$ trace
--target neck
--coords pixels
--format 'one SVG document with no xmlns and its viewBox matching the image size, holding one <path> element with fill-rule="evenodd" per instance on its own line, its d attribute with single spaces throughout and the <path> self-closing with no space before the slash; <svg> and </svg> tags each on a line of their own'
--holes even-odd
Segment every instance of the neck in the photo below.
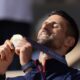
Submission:
<svg viewBox="0 0 80 80">
<path fill-rule="evenodd" d="M 46 60 L 51 59 L 51 57 L 45 53 L 41 52 L 40 53 L 39 57 L 39 61 L 42 65 L 43 67 L 45 64 Z"/>
<path fill-rule="evenodd" d="M 39 61 L 42 65 L 43 67 L 45 64 L 46 60 L 53 58 L 52 57 L 43 52 L 40 52 L 39 59 Z M 63 56 L 67 53 L 65 51 L 61 50 L 53 50 L 58 53 L 62 56 Z"/>
</svg>

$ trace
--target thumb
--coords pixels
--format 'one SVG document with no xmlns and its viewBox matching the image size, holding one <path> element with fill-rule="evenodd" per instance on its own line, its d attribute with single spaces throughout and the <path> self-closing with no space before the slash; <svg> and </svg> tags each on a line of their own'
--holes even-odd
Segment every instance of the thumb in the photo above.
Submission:
<svg viewBox="0 0 80 80">
<path fill-rule="evenodd" d="M 16 49 L 15 47 L 15 52 L 18 56 L 20 53 L 20 48 L 18 47 Z"/>
</svg>

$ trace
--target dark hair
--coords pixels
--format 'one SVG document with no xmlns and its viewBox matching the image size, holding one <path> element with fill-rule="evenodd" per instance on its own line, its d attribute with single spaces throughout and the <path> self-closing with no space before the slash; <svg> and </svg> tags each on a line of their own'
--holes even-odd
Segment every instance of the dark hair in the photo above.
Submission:
<svg viewBox="0 0 80 80">
<path fill-rule="evenodd" d="M 79 37 L 79 32 L 78 27 L 74 19 L 65 12 L 62 10 L 56 10 L 58 11 L 54 11 L 50 14 L 49 15 L 49 16 L 54 15 L 56 14 L 61 16 L 65 19 L 66 19 L 68 23 L 68 28 L 67 33 L 70 37 L 71 36 L 75 38 L 75 43 L 68 51 L 68 52 L 72 50 L 76 45 L 78 41 Z"/>
</svg>

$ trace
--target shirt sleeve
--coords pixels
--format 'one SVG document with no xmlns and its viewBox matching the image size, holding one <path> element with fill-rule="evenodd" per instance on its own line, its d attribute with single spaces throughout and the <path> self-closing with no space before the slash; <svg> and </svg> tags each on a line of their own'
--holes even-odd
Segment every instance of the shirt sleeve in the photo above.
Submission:
<svg viewBox="0 0 80 80">
<path fill-rule="evenodd" d="M 43 80 L 43 77 L 42 77 L 40 72 L 37 71 L 37 69 L 32 69 L 32 70 L 27 73 L 27 71 L 24 76 L 20 76 L 11 78 L 7 78 L 6 80 Z M 1 79 L 0 78 L 0 80 L 1 80 Z"/>
<path fill-rule="evenodd" d="M 24 76 L 20 76 L 11 78 L 7 78 L 6 80 L 44 80 L 43 77 L 42 73 L 37 67 L 33 60 L 32 60 L 27 64 L 23 65 L 22 68 L 25 74 Z"/>
<path fill-rule="evenodd" d="M 42 73 L 38 68 L 34 62 L 34 61 L 31 60 L 30 62 L 22 67 L 25 72 L 25 77 L 24 75 L 25 79 L 26 80 L 44 80 L 43 77 Z M 25 71 L 28 70 L 29 70 L 30 68 L 30 71 Z"/>
</svg>

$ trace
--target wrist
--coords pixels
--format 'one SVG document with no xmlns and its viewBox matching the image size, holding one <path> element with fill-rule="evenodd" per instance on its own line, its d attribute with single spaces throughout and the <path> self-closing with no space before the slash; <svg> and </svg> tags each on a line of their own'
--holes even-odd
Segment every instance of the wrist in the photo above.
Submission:
<svg viewBox="0 0 80 80">
<path fill-rule="evenodd" d="M 34 69 L 35 65 L 33 60 L 30 60 L 27 64 L 23 65 L 22 64 L 22 68 L 24 72 L 32 70 L 33 67 Z"/>
<path fill-rule="evenodd" d="M 27 56 L 22 53 L 22 55 L 20 57 L 20 62 L 21 66 L 22 66 L 29 63 L 32 59 L 32 55 L 25 57 Z M 25 52 L 25 54 L 26 54 L 26 53 Z"/>
<path fill-rule="evenodd" d="M 3 70 L 2 68 L 0 71 L 0 75 L 4 75 L 6 73 L 6 69 Z"/>
</svg>

